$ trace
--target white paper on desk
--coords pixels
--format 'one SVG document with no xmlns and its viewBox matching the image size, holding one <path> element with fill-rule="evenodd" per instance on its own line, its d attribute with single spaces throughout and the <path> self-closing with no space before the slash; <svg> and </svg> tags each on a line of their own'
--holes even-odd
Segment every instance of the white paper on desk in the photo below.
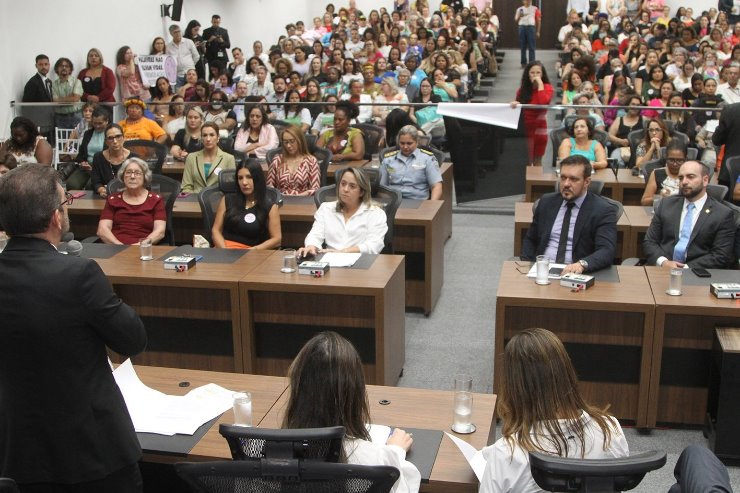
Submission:
<svg viewBox="0 0 740 493">
<path fill-rule="evenodd" d="M 557 280 L 561 279 L 560 271 L 566 266 L 566 264 L 550 263 L 549 266 L 549 273 L 548 278 L 550 279 Z M 536 278 L 536 273 L 537 267 L 535 262 L 527 274 L 527 278 Z"/>
<path fill-rule="evenodd" d="M 331 267 L 350 267 L 354 265 L 357 260 L 361 257 L 361 253 L 349 253 L 331 252 L 327 252 L 321 257 L 320 261 L 329 263 Z"/>
<path fill-rule="evenodd" d="M 479 482 L 482 480 L 486 464 L 482 451 L 476 450 L 473 446 L 461 439 L 455 436 L 445 432 L 445 433 L 458 447 L 478 478 Z"/>
<path fill-rule="evenodd" d="M 509 103 L 478 103 L 474 104 L 462 103 L 439 103 L 437 111 L 440 115 L 452 117 L 499 126 L 512 129 L 518 129 L 521 107 L 519 106 L 512 108 Z"/>
<path fill-rule="evenodd" d="M 184 396 L 171 396 L 150 388 L 141 382 L 128 359 L 112 373 L 122 393 L 133 422 L 136 431 L 166 435 L 183 434 L 192 435 L 200 426 L 232 407 L 233 392 L 214 384 L 205 385 L 192 390 Z"/>
</svg>

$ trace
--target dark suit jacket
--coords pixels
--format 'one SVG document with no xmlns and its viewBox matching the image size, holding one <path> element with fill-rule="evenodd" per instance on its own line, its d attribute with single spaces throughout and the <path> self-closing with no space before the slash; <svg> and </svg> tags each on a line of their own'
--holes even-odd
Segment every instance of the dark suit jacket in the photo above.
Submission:
<svg viewBox="0 0 740 493">
<path fill-rule="evenodd" d="M 118 298 L 99 266 L 92 260 L 60 254 L 47 241 L 33 238 L 13 237 L 0 255 L 3 288 L 0 292 L 0 459 L 0 476 L 12 477 L 18 482 L 78 483 L 102 478 L 141 459 L 141 450 L 125 403 L 108 365 L 106 346 L 123 355 L 133 355 L 145 349 L 146 334 L 143 324 L 135 312 Z"/>
<path fill-rule="evenodd" d="M 690 267 L 713 268 L 727 268 L 732 263 L 735 232 L 735 228 L 732 210 L 708 196 L 692 231 L 687 250 L 687 263 Z M 649 264 L 655 265 L 659 257 L 673 258 L 673 252 L 679 237 L 681 225 L 681 216 L 684 200 L 680 195 L 665 198 L 659 202 L 644 241 L 643 246 Z"/>
<path fill-rule="evenodd" d="M 730 177 L 725 165 L 726 160 L 730 157 L 740 155 L 740 103 L 735 103 L 725 107 L 721 113 L 719 123 L 712 137 L 713 143 L 717 146 L 725 145 L 725 150 L 718 178 L 719 183 L 729 187 L 729 200 L 731 200 L 734 183 L 730 183 Z"/>
<path fill-rule="evenodd" d="M 202 34 L 203 38 L 206 42 L 206 51 L 205 56 L 206 60 L 210 61 L 219 59 L 228 62 L 228 50 L 230 47 L 230 40 L 227 30 L 219 26 L 218 28 L 210 27 L 205 29 Z M 216 41 L 208 42 L 209 38 L 213 35 L 222 36 L 223 42 Z M 222 56 L 218 56 L 220 51 L 222 52 Z"/>
<path fill-rule="evenodd" d="M 616 218 L 616 212 L 613 206 L 599 196 L 588 193 L 579 211 L 574 230 L 573 249 L 573 261 L 584 260 L 589 264 L 589 271 L 594 271 L 609 266 L 613 263 L 617 239 Z M 534 260 L 537 255 L 542 255 L 546 250 L 552 228 L 563 200 L 559 192 L 554 192 L 545 195 L 541 198 L 535 211 L 532 224 L 526 235 L 523 243 L 522 258 L 528 260 Z"/>
<path fill-rule="evenodd" d="M 40 75 L 37 73 L 28 80 L 25 86 L 22 101 L 25 102 L 51 102 L 52 100 Z"/>
</svg>

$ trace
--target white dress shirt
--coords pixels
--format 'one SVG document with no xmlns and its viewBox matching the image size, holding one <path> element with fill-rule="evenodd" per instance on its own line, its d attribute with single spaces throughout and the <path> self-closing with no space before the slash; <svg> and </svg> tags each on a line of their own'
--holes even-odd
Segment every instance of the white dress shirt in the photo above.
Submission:
<svg viewBox="0 0 740 493">
<path fill-rule="evenodd" d="M 708 195 L 705 193 L 703 197 L 693 202 L 695 206 L 693 213 L 691 228 L 692 232 L 707 200 Z M 689 201 L 685 199 L 683 204 L 682 211 L 679 223 L 679 231 L 683 224 L 687 211 Z M 670 260 L 666 257 L 662 256 L 657 259 L 656 264 L 657 266 L 661 266 L 666 260 Z M 688 264 L 684 264 L 684 268 L 689 268 Z M 687 253 L 688 251 L 688 243 L 687 245 Z"/>
<path fill-rule="evenodd" d="M 732 104 L 740 102 L 740 83 L 736 84 L 734 88 L 730 87 L 729 83 L 723 83 L 718 85 L 717 89 L 716 94 L 721 95 L 727 104 Z"/>
<path fill-rule="evenodd" d="M 387 231 L 386 213 L 380 208 L 374 205 L 361 204 L 355 214 L 346 223 L 342 212 L 336 210 L 337 201 L 323 203 L 315 213 L 313 226 L 305 240 L 305 246 L 314 246 L 319 249 L 326 243 L 327 248 L 338 250 L 358 246 L 361 253 L 368 254 L 379 254 L 384 246 L 384 238 Z"/>
<path fill-rule="evenodd" d="M 178 45 L 173 41 L 167 44 L 166 49 L 166 53 L 175 57 L 177 62 L 177 76 L 182 78 L 189 69 L 194 69 L 196 64 L 200 58 L 200 54 L 192 40 L 183 37 Z"/>
<path fill-rule="evenodd" d="M 343 443 L 348 464 L 371 465 L 387 465 L 395 467 L 399 470 L 400 474 L 399 478 L 394 485 L 391 491 L 393 493 L 416 493 L 420 490 L 421 475 L 415 465 L 405 460 L 406 453 L 401 447 L 394 445 L 383 445 L 360 439 L 345 439 Z"/>
</svg>

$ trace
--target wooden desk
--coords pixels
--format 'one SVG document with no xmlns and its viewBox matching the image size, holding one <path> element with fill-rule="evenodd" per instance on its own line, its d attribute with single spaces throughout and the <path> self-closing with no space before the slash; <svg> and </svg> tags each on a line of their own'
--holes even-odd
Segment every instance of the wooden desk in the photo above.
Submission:
<svg viewBox="0 0 740 493">
<path fill-rule="evenodd" d="M 552 171 L 545 171 L 545 168 L 541 166 L 526 166 L 525 199 L 526 202 L 533 202 L 545 194 L 556 191 L 555 187 L 559 177 Z M 618 186 L 617 179 L 614 175 L 612 169 L 601 169 L 592 174 L 592 179 L 604 182 L 603 195 L 619 201 L 621 197 L 619 193 L 621 189 Z"/>
<path fill-rule="evenodd" d="M 627 257 L 645 258 L 645 254 L 643 248 L 643 242 L 647 231 L 653 218 L 652 207 L 638 205 L 624 206 L 624 214 L 628 217 L 630 224 L 630 237 L 627 242 L 631 249 L 628 253 Z"/>
<path fill-rule="evenodd" d="M 645 267 L 656 304 L 654 339 L 652 350 L 652 364 L 647 421 L 648 427 L 662 422 L 698 425 L 705 423 L 709 364 L 715 327 L 740 327 L 740 300 L 716 299 L 709 291 L 710 279 L 706 279 L 706 285 L 688 285 L 684 281 L 681 296 L 670 296 L 665 294 L 669 281 L 669 270 L 656 267 Z"/>
<path fill-rule="evenodd" d="M 515 205 L 515 226 L 514 249 L 514 255 L 517 256 L 521 255 L 524 238 L 531 225 L 533 218 L 532 203 L 526 202 L 517 202 Z M 624 213 L 617 222 L 617 243 L 615 253 L 615 264 L 620 263 L 623 259 L 631 257 L 632 246 L 629 242 L 631 238 L 631 230 L 629 221 Z"/>
<path fill-rule="evenodd" d="M 305 342 L 321 330 L 334 330 L 353 342 L 362 357 L 367 382 L 388 385 L 396 385 L 405 361 L 404 262 L 403 256 L 379 255 L 369 269 L 331 269 L 324 278 L 315 278 L 297 273 L 285 274 L 280 272 L 283 262 L 283 253 L 276 252 L 247 274 L 239 284 L 242 313 L 243 368 L 245 372 L 269 375 L 285 375 L 289 365 Z"/>
<path fill-rule="evenodd" d="M 653 320 L 655 309 L 651 290 L 644 269 L 640 267 L 617 267 L 620 283 L 600 282 L 588 290 L 576 293 L 559 285 L 557 280 L 546 286 L 535 285 L 534 280 L 519 272 L 515 262 L 505 262 L 501 271 L 496 304 L 496 333 L 494 359 L 494 390 L 500 389 L 502 376 L 501 360 L 506 341 L 517 332 L 526 328 L 540 327 L 553 331 L 561 338 L 573 360 L 585 399 L 592 404 L 600 407 L 610 404 L 610 412 L 620 419 L 633 421 L 639 426 L 647 426 L 647 418 L 651 362 L 653 356 Z M 522 270 L 528 269 L 528 263 L 520 263 Z"/>
<path fill-rule="evenodd" d="M 631 170 L 632 169 L 619 169 L 617 173 L 617 181 L 619 185 L 620 193 L 620 199 L 615 199 L 621 201 L 626 206 L 640 206 L 642 197 L 646 184 L 644 178 L 641 176 L 633 176 Z"/>
<path fill-rule="evenodd" d="M 370 408 L 371 422 L 393 427 L 441 430 L 449 433 L 469 443 L 479 449 L 495 441 L 495 421 L 494 412 L 496 396 L 489 394 L 474 394 L 473 415 L 472 421 L 476 424 L 476 432 L 468 435 L 457 434 L 451 430 L 452 416 L 453 392 L 407 388 L 367 385 Z M 430 478 L 429 483 L 422 483 L 421 492 L 477 492 L 479 484 L 477 478 L 457 447 L 448 437 L 443 436 Z M 282 421 L 289 396 L 286 391 L 262 422 L 264 427 L 278 427 Z M 391 403 L 383 406 L 378 402 L 384 399 Z"/>
<path fill-rule="evenodd" d="M 239 281 L 270 256 L 272 252 L 251 251 L 231 264 L 199 263 L 193 269 L 180 273 L 164 269 L 161 261 L 156 260 L 174 248 L 167 246 L 153 246 L 155 260 L 146 262 L 139 260 L 139 247 L 133 245 L 110 259 L 95 259 L 113 285 L 116 293 L 142 317 L 148 332 L 147 350 L 132 360 L 137 364 L 243 373 L 242 309 L 239 297 Z"/>
<path fill-rule="evenodd" d="M 252 397 L 253 426 L 260 426 L 265 417 L 288 387 L 288 378 L 228 373 L 143 366 L 136 365 L 135 370 L 141 381 L 150 387 L 170 395 L 184 395 L 191 390 L 200 386 L 213 383 L 234 391 L 246 390 L 250 392 Z M 143 461 L 148 462 L 156 462 L 171 463 L 183 461 L 203 461 L 223 459 L 232 459 L 227 442 L 218 431 L 220 423 L 229 424 L 234 423 L 233 411 L 229 410 L 222 415 L 186 457 L 163 454 L 152 451 L 145 451 Z M 184 388 L 179 386 L 180 382 L 190 382 L 189 386 Z"/>
</svg>

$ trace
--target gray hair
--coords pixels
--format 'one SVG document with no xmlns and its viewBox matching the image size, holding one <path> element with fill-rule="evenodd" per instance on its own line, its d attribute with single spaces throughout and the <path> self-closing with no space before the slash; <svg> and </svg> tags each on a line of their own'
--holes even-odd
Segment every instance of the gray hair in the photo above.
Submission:
<svg viewBox="0 0 740 493">
<path fill-rule="evenodd" d="M 132 164 L 137 164 L 140 168 L 143 173 L 144 177 L 144 185 L 147 189 L 149 187 L 152 181 L 152 173 L 147 162 L 139 158 L 134 157 L 130 157 L 124 161 L 117 173 L 117 178 L 123 182 L 123 178 L 126 171 L 128 167 Z"/>
<path fill-rule="evenodd" d="M 402 135 L 407 135 L 414 139 L 418 143 L 419 132 L 417 128 L 413 125 L 409 124 L 402 127 L 398 132 L 396 140 L 398 141 Z"/>
<path fill-rule="evenodd" d="M 382 82 L 387 83 L 390 87 L 393 93 L 393 94 L 397 94 L 400 92 L 398 84 L 395 78 L 393 77 L 386 77 L 382 79 Z"/>
<path fill-rule="evenodd" d="M 404 68 L 400 68 L 397 72 L 397 76 L 406 75 L 410 77 L 411 75 L 410 71 L 408 69 Z"/>
</svg>

